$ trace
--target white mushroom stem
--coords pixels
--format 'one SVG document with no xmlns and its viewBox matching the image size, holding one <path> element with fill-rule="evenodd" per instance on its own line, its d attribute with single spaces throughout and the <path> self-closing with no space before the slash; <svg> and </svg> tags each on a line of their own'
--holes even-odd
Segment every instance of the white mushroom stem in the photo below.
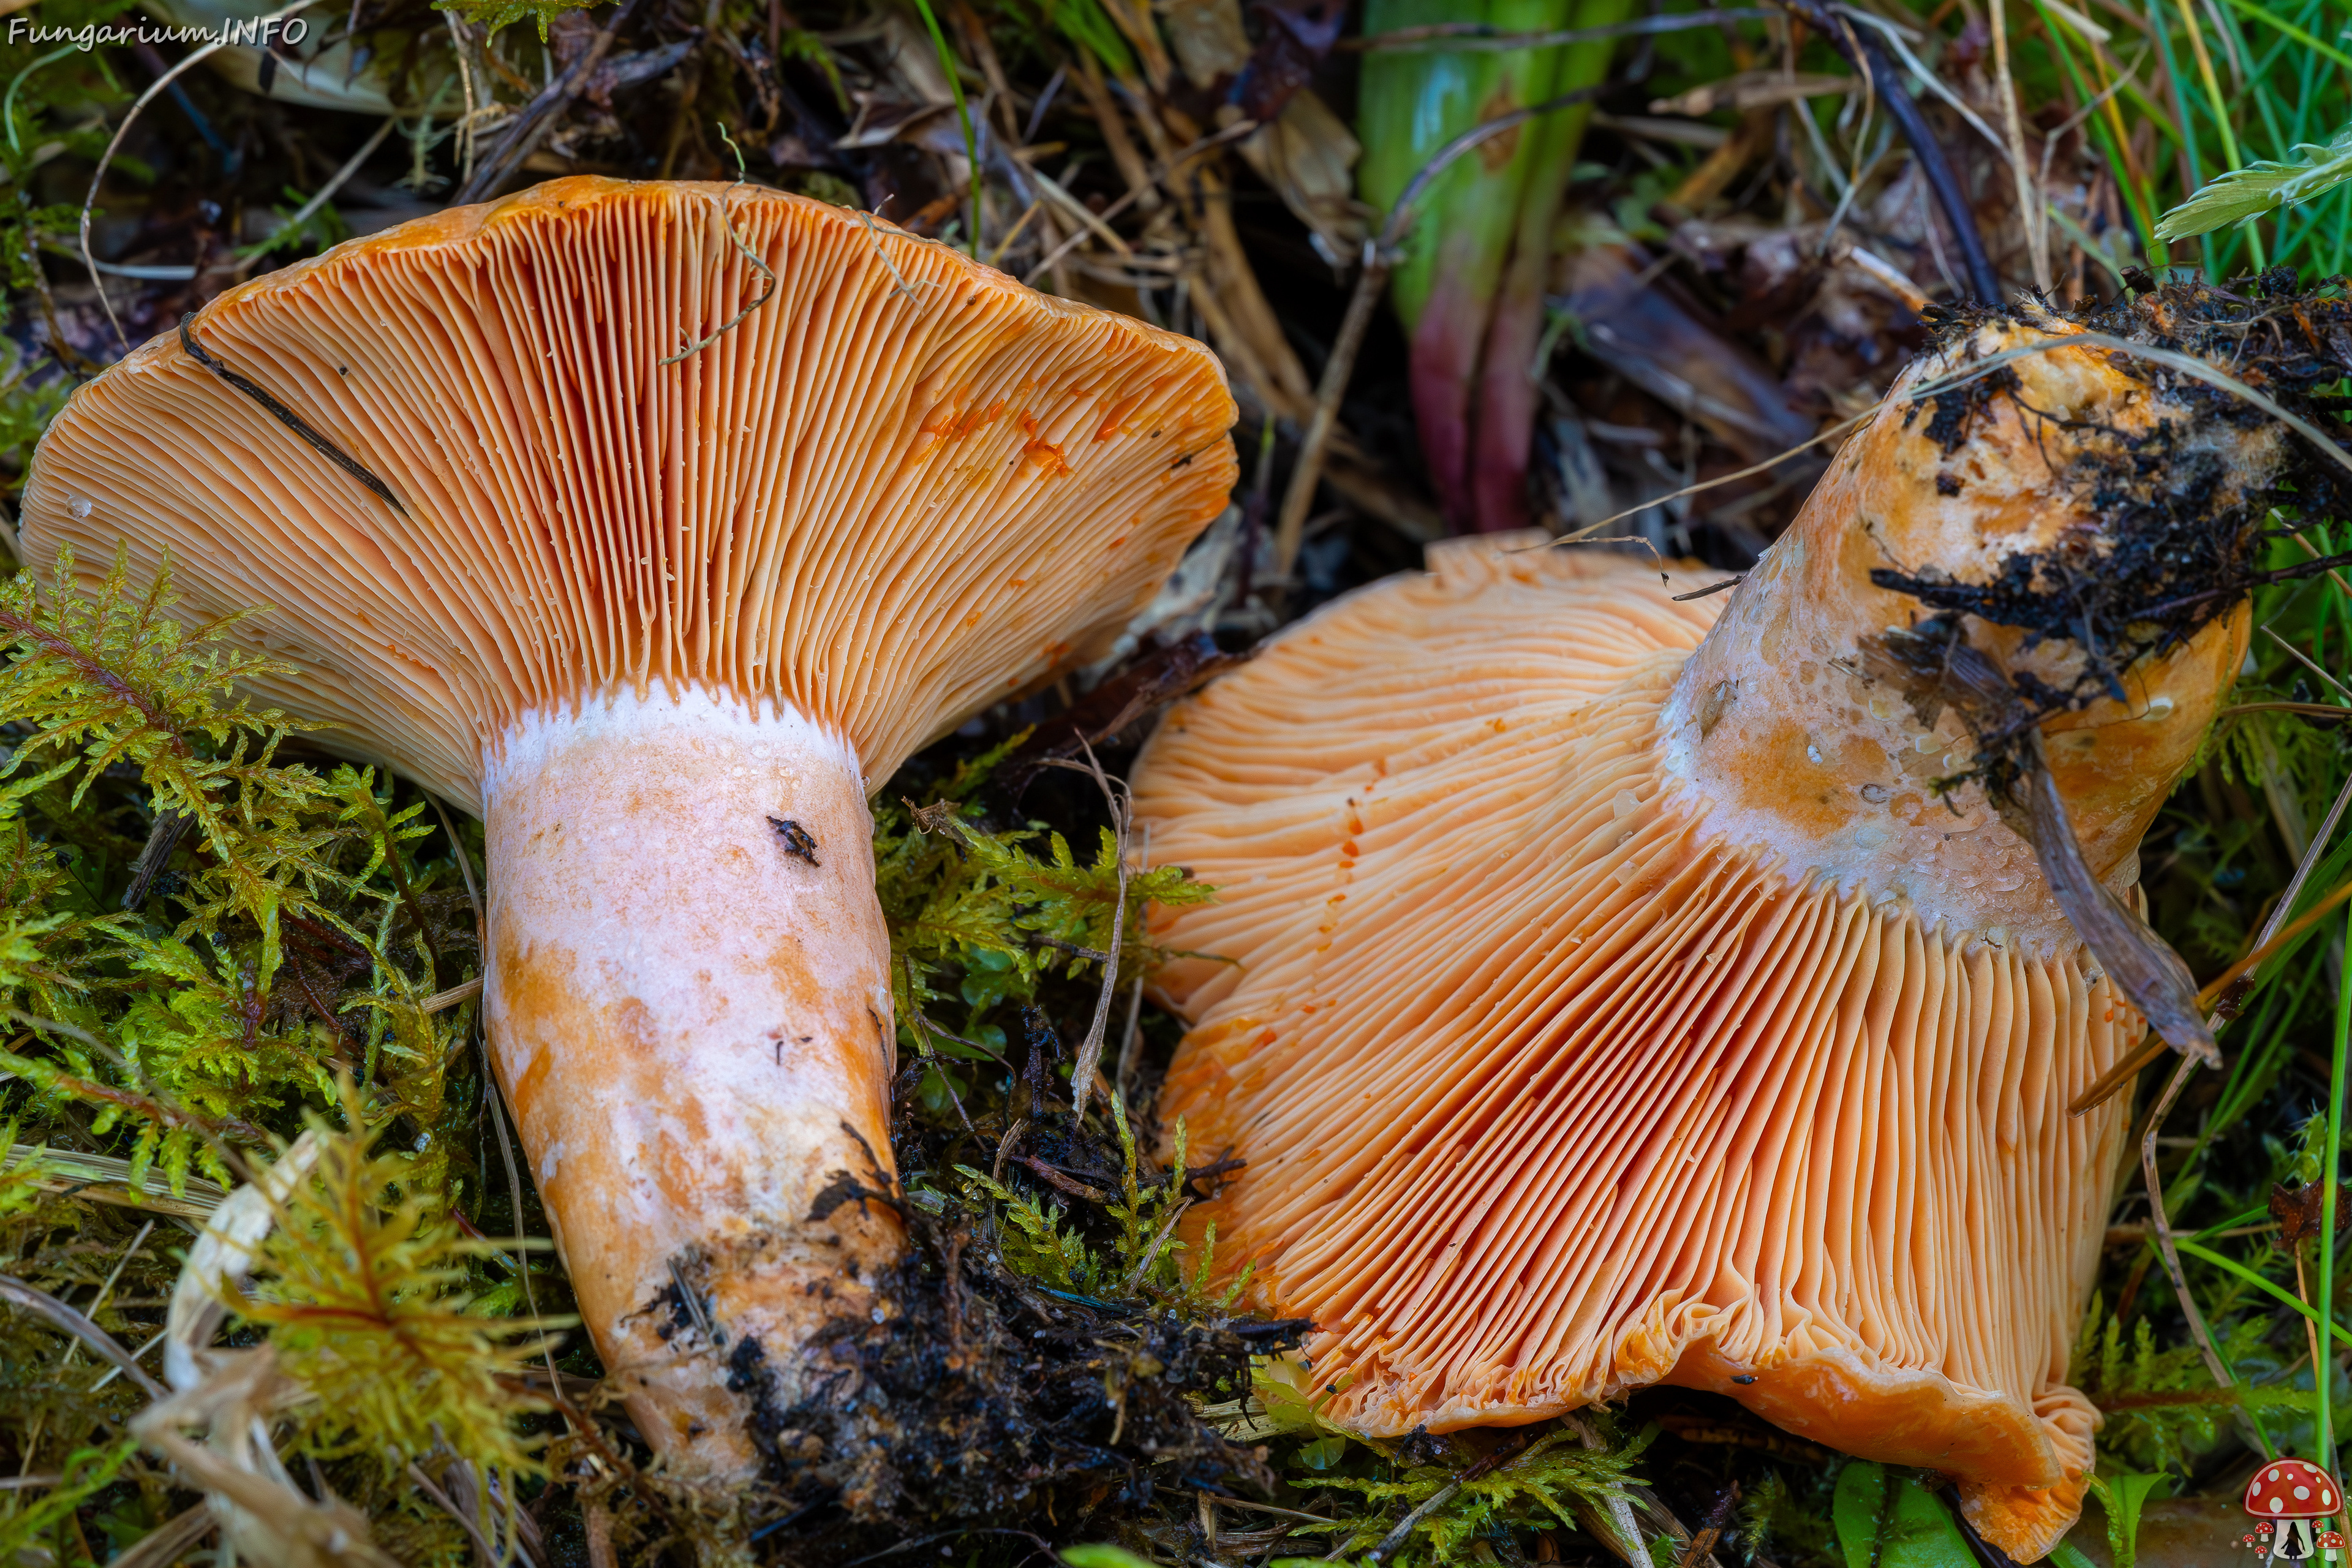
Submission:
<svg viewBox="0 0 2352 1568">
<path fill-rule="evenodd" d="M 487 1011 L 496 1065 L 585 1321 L 609 1369 L 624 1376 L 634 1417 L 657 1445 L 685 1449 L 712 1473 L 743 1476 L 759 1466 L 744 1420 L 762 1400 L 788 1405 L 803 1387 L 802 1346 L 828 1316 L 856 1309 L 898 1237 L 882 1205 L 819 1203 L 845 1171 L 866 1187 L 888 1187 L 887 1089 L 894 1055 L 887 937 L 874 889 L 870 820 L 858 759 L 842 739 L 788 707 L 760 710 L 699 688 L 676 697 L 658 688 L 525 718 L 506 734 L 486 767 L 490 961 Z"/>
</svg>

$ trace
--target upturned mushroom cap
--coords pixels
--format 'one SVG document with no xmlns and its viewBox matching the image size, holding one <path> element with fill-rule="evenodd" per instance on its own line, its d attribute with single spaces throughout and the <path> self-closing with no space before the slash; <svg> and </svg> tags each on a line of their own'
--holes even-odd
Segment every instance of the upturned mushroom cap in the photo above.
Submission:
<svg viewBox="0 0 2352 1568">
<path fill-rule="evenodd" d="M 2138 1040 L 2142 1023 L 2074 935 L 2026 844 L 1972 785 L 1944 801 L 1933 783 L 1969 763 L 1968 728 L 1871 674 L 1864 645 L 1925 620 L 1918 601 L 1873 582 L 1882 568 L 1975 584 L 2105 524 L 2066 468 L 2074 434 L 2020 409 L 2128 433 L 2168 413 L 2154 387 L 2093 354 L 2068 348 L 2016 362 L 2017 400 L 1987 399 L 1948 452 L 1948 425 L 1897 405 L 1851 440 L 1794 526 L 1731 594 L 1673 602 L 1710 577 L 1565 551 L 1504 552 L 1465 542 L 1433 550 L 1430 574 L 1377 584 L 1289 628 L 1254 661 L 1171 712 L 1134 775 L 1153 852 L 1223 889 L 1219 903 L 1156 916 L 1154 937 L 1181 952 L 1157 982 L 1190 1024 L 1160 1104 L 1198 1148 L 1244 1155 L 1248 1167 L 1197 1222 L 1215 1224 L 1220 1268 L 1254 1263 L 1260 1303 L 1318 1325 L 1307 1349 L 1329 1417 L 1370 1435 L 1532 1422 L 1657 1381 L 1709 1388 L 1846 1452 L 1952 1473 L 1979 1530 L 2021 1560 L 2044 1552 L 2078 1512 L 2098 1416 L 2064 1374 L 2098 1253 L 2125 1122 L 2120 1103 L 2070 1119 L 2067 1104 Z M 2052 764 L 2092 869 L 2128 893 L 2138 836 L 2204 731 L 2244 651 L 2242 610 L 2126 671 L 2127 701 L 2102 699 L 2046 726 Z M 2065 646 L 1968 618 L 1969 645 L 2062 689 L 2077 672 Z M 2219 492 L 2260 485 L 2276 442 L 2239 430 Z M 2028 339 L 2025 329 L 1990 325 L 1965 353 Z"/>
<path fill-rule="evenodd" d="M 245 635 L 299 672 L 258 685 L 266 700 L 336 727 L 327 742 L 383 761 L 478 812 L 485 761 L 518 717 L 613 691 L 704 686 L 746 701 L 783 700 L 843 735 L 877 783 L 929 737 L 1108 641 L 1223 501 L 1234 470 L 1231 401 L 1213 357 L 1194 341 L 1032 291 L 947 249 L 835 206 L 761 188 L 578 177 L 407 224 L 261 279 L 213 300 L 192 323 L 197 345 L 273 395 L 391 489 L 397 510 L 164 334 L 77 393 L 41 443 L 25 503 L 25 546 L 37 565 L 70 545 L 93 580 L 127 541 L 137 576 L 163 566 L 197 613 L 271 607 Z M 682 363 L 660 363 L 719 330 L 768 287 L 741 246 L 774 271 L 775 294 Z"/>
<path fill-rule="evenodd" d="M 2342 1499 L 2333 1478 L 2318 1467 L 2302 1459 L 2279 1459 L 2259 1468 L 2247 1485 L 2243 1505 L 2246 1511 L 2263 1518 L 2307 1519 L 2326 1517 L 2337 1511 Z M 2319 1544 L 2342 1546 L 2341 1536 L 2330 1531 Z"/>
<path fill-rule="evenodd" d="M 90 574 L 126 546 L 139 577 L 164 568 L 197 615 L 270 607 L 231 632 L 293 668 L 256 683 L 264 700 L 332 728 L 325 742 L 390 764 L 484 815 L 489 856 L 485 1008 L 496 1066 L 589 1329 L 646 1436 L 674 1460 L 724 1476 L 755 1473 L 785 1410 L 827 1385 L 807 1341 L 834 1315 L 887 1313 L 876 1290 L 899 1239 L 889 1208 L 853 1195 L 890 1183 L 887 1090 L 895 1047 L 887 935 L 874 889 L 866 795 L 922 741 L 1113 637 L 1227 494 L 1234 407 L 1214 359 L 1197 342 L 1031 292 L 992 271 L 853 213 L 767 190 L 578 179 L 404 226 L 237 289 L 79 390 L 37 448 L 25 509 L 24 555 L 44 568 L 69 545 Z"/>
</svg>

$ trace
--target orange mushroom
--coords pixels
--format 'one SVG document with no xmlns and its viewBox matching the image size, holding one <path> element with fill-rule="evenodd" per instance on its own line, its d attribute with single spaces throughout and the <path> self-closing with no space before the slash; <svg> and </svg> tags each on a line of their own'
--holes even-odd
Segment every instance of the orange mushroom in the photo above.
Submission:
<svg viewBox="0 0 2352 1568">
<path fill-rule="evenodd" d="M 761 1463 L 745 1417 L 807 1392 L 803 1337 L 825 1315 L 856 1308 L 898 1240 L 886 1209 L 824 1199 L 839 1174 L 887 1179 L 887 1090 L 896 1041 L 866 796 L 920 742 L 1108 642 L 1226 498 L 1234 409 L 1214 359 L 1194 342 L 1028 291 L 999 274 L 845 209 L 743 186 L 572 179 L 405 226 L 236 289 L 78 392 L 37 448 L 25 508 L 24 554 L 44 567 L 70 545 L 85 573 L 126 546 L 139 576 L 165 568 L 198 613 L 273 606 L 236 632 L 299 671 L 258 684 L 263 700 L 336 727 L 324 737 L 486 814 L 489 867 L 487 1014 L 496 1066 L 592 1335 L 652 1442 L 709 1472 L 741 1476 Z"/>
<path fill-rule="evenodd" d="M 2141 1037 L 2137 1012 L 2070 924 L 2011 803 L 1957 778 L 2000 761 L 1959 707 L 1914 680 L 1922 645 L 2007 671 L 2016 700 L 2058 693 L 2038 733 L 2091 876 L 2129 896 L 2138 839 L 2205 731 L 2246 650 L 2243 590 L 2193 605 L 2170 647 L 2145 617 L 2106 630 L 2107 668 L 2081 643 L 1921 604 L 2081 570 L 2147 590 L 2123 563 L 2181 496 L 2235 570 L 2253 549 L 2285 447 L 2276 425 L 2214 417 L 2122 356 L 2062 346 L 1922 403 L 1895 399 L 1845 446 L 1798 521 L 1730 594 L 1687 597 L 1712 577 L 1611 557 L 1458 542 L 1433 548 L 1429 574 L 1379 583 L 1287 629 L 1253 662 L 1173 710 L 1137 767 L 1136 802 L 1154 852 L 1224 889 L 1219 903 L 1155 916 L 1154 939 L 1183 952 L 1156 981 L 1189 1024 L 1159 1114 L 1249 1164 L 1197 1223 L 1215 1222 L 1220 1268 L 1254 1263 L 1261 1305 L 1318 1324 L 1306 1350 L 1331 1418 L 1372 1436 L 1532 1422 L 1660 1381 L 1722 1392 L 1778 1424 L 1854 1454 L 1951 1473 L 1978 1530 L 2020 1559 L 2043 1553 L 2079 1511 L 2099 1415 L 2064 1375 L 2099 1251 L 2127 1110 L 2069 1117 L 2067 1104 Z M 1992 320 L 1961 332 L 1905 384 L 2067 330 Z M 2122 505 L 2084 475 L 2159 446 L 2173 458 L 2147 509 Z"/>
</svg>

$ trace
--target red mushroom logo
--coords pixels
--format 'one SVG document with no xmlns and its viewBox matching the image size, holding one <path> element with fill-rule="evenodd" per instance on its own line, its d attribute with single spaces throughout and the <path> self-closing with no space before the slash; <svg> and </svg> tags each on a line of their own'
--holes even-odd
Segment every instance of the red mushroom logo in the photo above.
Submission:
<svg viewBox="0 0 2352 1568">
<path fill-rule="evenodd" d="M 2340 1501 L 2340 1489 L 2334 1479 L 2315 1466 L 2299 1459 L 2280 1459 L 2260 1468 L 2247 1487 L 2243 1505 L 2247 1512 L 2266 1522 L 2257 1529 L 2267 1531 L 2271 1522 L 2278 1525 L 2273 1540 L 2274 1557 L 2309 1560 L 2317 1550 L 2311 1521 L 2336 1513 Z M 2342 1547 L 2343 1537 L 2330 1531 L 2329 1559 Z M 2301 1548 L 2291 1552 L 2290 1541 Z"/>
<path fill-rule="evenodd" d="M 2347 1548 L 2347 1542 L 2345 1534 L 2337 1531 L 2330 1530 L 2320 1533 L 2317 1543 L 2326 1563 L 2332 1563 L 2337 1562 L 2339 1553 Z"/>
</svg>

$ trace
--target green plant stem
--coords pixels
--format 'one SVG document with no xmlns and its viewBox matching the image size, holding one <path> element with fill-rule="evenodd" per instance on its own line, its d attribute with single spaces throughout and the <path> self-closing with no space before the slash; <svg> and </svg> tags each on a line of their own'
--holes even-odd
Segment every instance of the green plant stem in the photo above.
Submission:
<svg viewBox="0 0 2352 1568">
<path fill-rule="evenodd" d="M 2267 1218 L 2269 1212 L 2266 1205 L 2250 1207 L 2202 1229 L 2188 1239 L 2200 1242 L 2224 1231 L 2262 1222 Z"/>
<path fill-rule="evenodd" d="M 0 101 L 0 120 L 5 120 L 9 148 L 12 153 L 21 153 L 22 150 L 15 116 L 15 107 L 18 92 L 24 81 L 36 71 L 77 51 L 79 46 L 68 44 L 39 57 L 17 73 L 11 80 L 6 89 L 4 101 Z"/>
<path fill-rule="evenodd" d="M 2147 9 L 2149 35 L 2155 42 L 2172 93 L 2175 114 L 2181 132 L 2182 174 L 2185 193 L 2192 193 L 2204 184 L 2202 163 L 2185 87 L 2158 0 L 2149 0 Z M 2205 271 L 2209 279 L 2219 280 L 2213 241 L 2210 232 L 2198 237 Z"/>
<path fill-rule="evenodd" d="M 980 260 L 982 176 L 974 128 L 954 57 L 929 0 L 914 0 L 934 44 L 942 70 L 946 74 L 957 111 L 969 169 L 969 251 L 974 261 Z"/>
<path fill-rule="evenodd" d="M 2352 1040 L 2352 916 L 2347 917 L 2344 979 L 2339 979 L 2327 1111 L 2327 1142 L 2323 1163 L 2322 1213 L 2316 1309 L 2320 1321 L 2332 1323 L 2342 1114 L 2347 1068 L 2347 1040 Z M 2333 1474 L 2335 1467 L 2335 1446 L 2332 1421 L 2332 1354 L 2313 1368 L 2318 1411 L 2317 1460 Z"/>
</svg>

